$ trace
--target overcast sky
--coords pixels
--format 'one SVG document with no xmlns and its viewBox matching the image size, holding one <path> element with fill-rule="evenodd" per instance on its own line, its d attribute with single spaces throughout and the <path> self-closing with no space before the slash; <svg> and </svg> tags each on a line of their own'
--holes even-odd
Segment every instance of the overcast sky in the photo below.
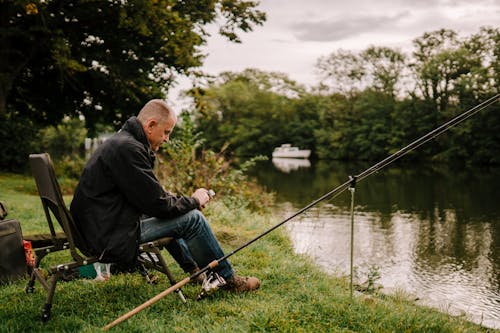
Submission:
<svg viewBox="0 0 500 333">
<path fill-rule="evenodd" d="M 340 49 L 355 51 L 363 50 L 372 45 L 396 48 L 408 53 L 413 49 L 412 41 L 423 34 L 443 28 L 452 29 L 464 37 L 478 32 L 481 26 L 500 27 L 500 0 L 313 0 L 260 0 L 259 9 L 267 13 L 267 20 L 264 25 L 255 27 L 253 32 L 239 34 L 242 40 L 241 44 L 230 43 L 214 33 L 203 49 L 208 55 L 202 68 L 207 73 L 216 75 L 224 71 L 241 71 L 247 68 L 252 68 L 285 73 L 292 79 L 307 86 L 316 85 L 318 78 L 314 72 L 314 65 L 319 58 Z M 188 88 L 187 82 L 181 79 L 181 84 L 168 96 L 174 108 L 181 108 L 182 102 L 177 98 L 178 90 Z"/>
</svg>

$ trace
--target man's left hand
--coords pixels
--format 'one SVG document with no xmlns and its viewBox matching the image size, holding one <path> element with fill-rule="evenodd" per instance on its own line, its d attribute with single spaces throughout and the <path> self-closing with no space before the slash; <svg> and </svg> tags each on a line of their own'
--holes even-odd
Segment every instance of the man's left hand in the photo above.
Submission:
<svg viewBox="0 0 500 333">
<path fill-rule="evenodd" d="M 210 197 L 207 189 L 203 188 L 198 188 L 192 195 L 192 197 L 196 198 L 199 202 L 200 203 L 200 207 L 203 208 L 210 199 Z"/>
</svg>

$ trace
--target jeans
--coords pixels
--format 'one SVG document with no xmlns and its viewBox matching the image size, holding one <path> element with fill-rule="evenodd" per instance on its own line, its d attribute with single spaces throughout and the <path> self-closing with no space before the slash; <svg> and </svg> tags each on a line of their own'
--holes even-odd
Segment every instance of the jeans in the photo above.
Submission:
<svg viewBox="0 0 500 333">
<path fill-rule="evenodd" d="M 192 271 L 197 265 L 202 268 L 214 260 L 225 256 L 206 219 L 199 210 L 193 210 L 183 215 L 172 219 L 151 217 L 141 220 L 141 227 L 140 242 L 146 242 L 158 239 L 164 237 L 173 237 L 177 242 L 173 242 L 166 248 L 172 256 L 186 272 Z M 226 259 L 218 264 L 213 270 L 222 276 L 226 280 L 233 276 L 234 271 L 229 261 Z"/>
</svg>

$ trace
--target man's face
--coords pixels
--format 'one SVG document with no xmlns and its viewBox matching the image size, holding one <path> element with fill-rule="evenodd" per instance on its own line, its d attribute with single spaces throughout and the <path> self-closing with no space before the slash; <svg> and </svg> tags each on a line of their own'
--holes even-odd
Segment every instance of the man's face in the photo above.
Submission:
<svg viewBox="0 0 500 333">
<path fill-rule="evenodd" d="M 167 121 L 160 122 L 156 119 L 153 118 L 149 120 L 146 125 L 146 135 L 151 147 L 154 151 L 158 151 L 158 150 L 163 143 L 169 141 L 169 137 L 176 123 L 176 119 L 174 117 L 170 117 Z"/>
</svg>

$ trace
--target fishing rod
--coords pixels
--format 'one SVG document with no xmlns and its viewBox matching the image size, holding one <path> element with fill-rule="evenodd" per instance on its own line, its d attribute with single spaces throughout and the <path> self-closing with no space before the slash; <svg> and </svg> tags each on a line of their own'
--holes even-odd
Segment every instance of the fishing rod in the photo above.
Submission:
<svg viewBox="0 0 500 333">
<path fill-rule="evenodd" d="M 192 275 L 180 281 L 134 309 L 118 318 L 114 321 L 103 327 L 103 330 L 107 330 L 122 322 L 158 301 L 162 298 L 185 285 L 207 271 L 217 267 L 219 263 L 227 259 L 240 251 L 273 231 L 297 216 L 303 213 L 324 200 L 328 198 L 332 199 L 349 188 L 353 188 L 357 183 L 382 169 L 408 153 L 445 132 L 452 127 L 462 122 L 471 117 L 475 114 L 493 104 L 499 100 L 500 94 L 498 94 L 462 113 L 428 133 L 412 142 L 398 151 L 360 173 L 354 176 L 349 176 L 348 180 L 304 207 L 274 226 L 222 257 L 213 261 Z"/>
</svg>

